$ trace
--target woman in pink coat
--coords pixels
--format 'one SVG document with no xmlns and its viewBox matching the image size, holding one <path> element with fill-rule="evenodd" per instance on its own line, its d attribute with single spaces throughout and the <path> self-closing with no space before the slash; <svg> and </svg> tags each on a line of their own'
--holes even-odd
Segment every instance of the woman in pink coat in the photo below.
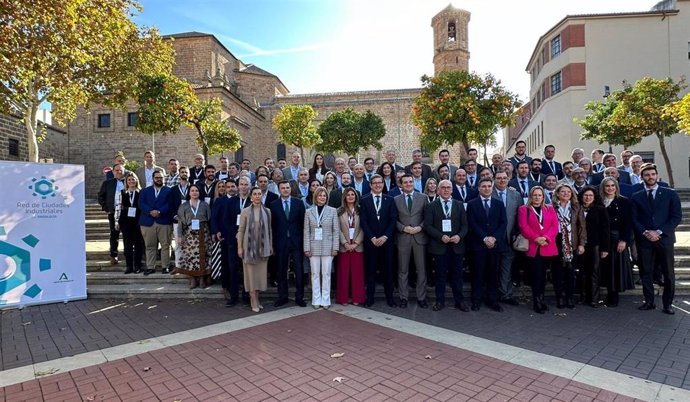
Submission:
<svg viewBox="0 0 690 402">
<path fill-rule="evenodd" d="M 545 197 L 543 187 L 535 186 L 529 191 L 529 203 L 518 208 L 518 223 L 521 234 L 529 241 L 529 247 L 526 254 L 532 270 L 532 290 L 534 311 L 542 315 L 548 308 L 544 301 L 544 295 L 546 276 L 546 269 L 551 263 L 552 258 L 559 255 L 556 243 L 556 238 L 559 228 L 557 215 L 553 207 L 544 203 Z"/>
</svg>

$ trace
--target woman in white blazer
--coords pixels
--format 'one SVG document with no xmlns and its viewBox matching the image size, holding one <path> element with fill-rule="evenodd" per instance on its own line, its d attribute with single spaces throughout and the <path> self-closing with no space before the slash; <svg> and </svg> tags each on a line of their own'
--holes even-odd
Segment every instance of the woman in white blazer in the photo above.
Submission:
<svg viewBox="0 0 690 402">
<path fill-rule="evenodd" d="M 313 206 L 306 211 L 304 221 L 304 253 L 310 260 L 312 284 L 312 305 L 315 310 L 321 307 L 328 309 L 331 304 L 330 296 L 331 282 L 331 269 L 333 257 L 337 255 L 339 247 L 339 226 L 336 209 L 327 205 L 328 193 L 324 187 L 318 187 L 313 193 Z"/>
</svg>

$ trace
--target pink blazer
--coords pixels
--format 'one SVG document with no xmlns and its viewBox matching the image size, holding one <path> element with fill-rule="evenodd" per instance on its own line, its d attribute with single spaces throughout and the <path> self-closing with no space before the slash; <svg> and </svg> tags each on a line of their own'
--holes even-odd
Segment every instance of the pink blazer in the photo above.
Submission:
<svg viewBox="0 0 690 402">
<path fill-rule="evenodd" d="M 544 205 L 541 209 L 543 216 L 543 227 L 540 226 L 537 216 L 529 205 L 524 205 L 519 207 L 518 212 L 518 223 L 521 234 L 529 241 L 529 247 L 526 253 L 527 257 L 535 257 L 539 248 L 540 255 L 548 257 L 558 255 L 558 248 L 555 240 L 559 230 L 558 218 L 555 209 L 550 205 Z M 548 240 L 548 244 L 544 246 L 539 246 L 535 241 L 535 239 L 542 236 Z"/>
</svg>

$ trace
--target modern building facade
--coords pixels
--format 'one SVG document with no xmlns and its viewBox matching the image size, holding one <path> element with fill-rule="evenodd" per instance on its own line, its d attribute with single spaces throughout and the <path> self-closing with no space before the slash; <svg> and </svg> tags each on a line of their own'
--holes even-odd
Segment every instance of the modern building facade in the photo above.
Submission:
<svg viewBox="0 0 690 402">
<path fill-rule="evenodd" d="M 544 145 L 555 144 L 557 151 L 556 160 L 569 160 L 572 148 L 579 147 L 588 152 L 596 148 L 608 149 L 608 144 L 580 140 L 581 127 L 572 120 L 586 116 L 584 105 L 591 100 L 600 100 L 611 91 L 622 88 L 624 81 L 631 84 L 646 76 L 658 79 L 670 77 L 677 81 L 690 74 L 690 0 L 666 0 L 655 5 L 650 11 L 600 14 L 568 15 L 541 36 L 535 46 L 526 68 L 531 80 L 530 101 L 515 127 L 503 129 L 504 152 L 513 154 L 514 143 L 518 140 L 526 140 L 528 153 L 541 156 Z M 690 188 L 690 138 L 682 132 L 666 139 L 665 145 L 670 155 L 676 188 Z M 668 177 L 657 138 L 652 136 L 631 148 L 634 152 L 656 163 L 663 178 Z M 619 155 L 623 148 L 614 145 L 613 152 Z"/>
</svg>

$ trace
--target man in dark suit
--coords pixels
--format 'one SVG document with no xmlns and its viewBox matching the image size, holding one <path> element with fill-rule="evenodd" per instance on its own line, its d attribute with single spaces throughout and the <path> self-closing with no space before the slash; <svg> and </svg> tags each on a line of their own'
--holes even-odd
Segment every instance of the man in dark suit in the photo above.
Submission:
<svg viewBox="0 0 690 402">
<path fill-rule="evenodd" d="M 478 311 L 484 298 L 484 286 L 486 281 L 486 294 L 487 306 L 493 310 L 499 312 L 504 311 L 498 303 L 499 297 L 500 269 L 500 262 L 501 254 L 507 247 L 506 235 L 507 225 L 506 211 L 503 203 L 496 199 L 492 199 L 493 184 L 491 179 L 482 179 L 479 183 L 479 197 L 471 201 L 468 205 L 467 215 L 471 234 L 469 241 L 470 247 L 474 252 L 474 263 L 472 275 L 472 311 Z"/>
<path fill-rule="evenodd" d="M 268 190 L 269 179 L 267 175 L 263 174 L 259 174 L 256 179 L 256 185 L 261 189 L 262 193 L 262 203 L 265 207 L 270 208 L 271 203 L 280 197 L 276 194 Z"/>
<path fill-rule="evenodd" d="M 452 186 L 452 198 L 461 202 L 464 206 L 470 201 L 478 196 L 478 192 L 472 188 L 467 185 L 467 176 L 466 171 L 462 168 L 458 168 L 456 171 L 454 184 Z"/>
<path fill-rule="evenodd" d="M 295 304 L 301 307 L 305 307 L 304 297 L 303 252 L 303 233 L 305 209 L 304 204 L 299 198 L 291 197 L 291 187 L 289 181 L 283 181 L 278 184 L 280 194 L 280 198 L 272 202 L 270 206 L 272 219 L 273 239 L 274 252 L 277 259 L 278 272 L 277 276 L 278 288 L 278 300 L 273 304 L 276 308 L 288 303 L 288 269 L 290 256 L 293 260 L 295 271 Z"/>
<path fill-rule="evenodd" d="M 411 175 L 413 180 L 413 190 L 418 192 L 423 193 L 426 182 L 429 176 L 424 176 L 423 171 L 423 166 L 426 166 L 419 162 L 412 162 L 409 175 Z"/>
<path fill-rule="evenodd" d="M 500 278 L 499 297 L 501 302 L 511 305 L 518 305 L 518 301 L 513 298 L 513 289 L 512 266 L 515 255 L 511 247 L 512 243 L 513 234 L 518 232 L 517 228 L 517 214 L 519 206 L 523 204 L 522 196 L 516 190 L 508 186 L 509 179 L 507 173 L 502 171 L 497 173 L 495 177 L 495 183 L 493 191 L 493 196 L 502 201 L 506 215 L 506 242 L 509 246 L 500 252 Z"/>
<path fill-rule="evenodd" d="M 526 161 L 518 162 L 517 169 L 517 173 L 515 177 L 509 181 L 508 185 L 518 191 L 523 199 L 523 203 L 527 203 L 525 200 L 529 197 L 529 192 L 531 188 L 539 185 L 539 183 L 534 181 L 529 178 L 529 165 Z"/>
<path fill-rule="evenodd" d="M 194 166 L 191 167 L 189 180 L 192 185 L 194 185 L 198 182 L 201 182 L 205 180 L 204 171 L 204 167 L 205 159 L 202 154 L 195 154 L 194 157 Z"/>
<path fill-rule="evenodd" d="M 473 190 L 477 190 L 478 182 L 479 182 L 478 165 L 475 160 L 470 159 L 466 162 L 462 168 L 466 171 L 466 180 L 467 186 L 473 189 Z"/>
<path fill-rule="evenodd" d="M 238 194 L 229 198 L 221 199 L 222 205 L 216 209 L 219 213 L 212 216 L 211 227 L 212 233 L 216 234 L 216 237 L 225 240 L 227 249 L 227 264 L 224 264 L 221 274 L 221 282 L 223 289 L 227 291 L 226 298 L 226 307 L 232 307 L 238 302 L 240 284 L 239 273 L 242 268 L 242 262 L 238 255 L 236 236 L 238 229 L 240 212 L 246 207 L 250 206 L 249 197 L 251 183 L 249 177 L 241 177 L 238 181 Z M 243 304 L 249 304 L 249 297 L 248 292 L 242 292 L 242 298 Z"/>
<path fill-rule="evenodd" d="M 440 162 L 439 167 L 436 168 L 436 173 L 435 177 L 437 180 L 448 179 L 454 177 L 455 172 L 458 167 L 452 164 L 450 160 L 450 154 L 448 149 L 443 149 L 439 151 L 438 155 Z M 446 165 L 448 170 L 448 177 L 440 177 L 438 170 L 441 165 Z"/>
<path fill-rule="evenodd" d="M 475 148 L 469 148 L 467 152 L 468 156 L 468 161 L 471 160 L 475 162 L 476 166 L 476 171 L 479 172 L 484 168 L 484 166 L 478 162 L 478 150 Z M 477 183 L 475 183 L 475 188 L 477 185 Z M 467 172 L 467 168 L 465 168 L 466 170 Z M 466 161 L 465 166 L 467 163 Z"/>
<path fill-rule="evenodd" d="M 373 175 L 370 183 L 371 193 L 361 199 L 360 206 L 361 224 L 364 235 L 364 248 L 366 276 L 366 291 L 367 295 L 365 306 L 369 307 L 374 304 L 375 288 L 375 280 L 376 268 L 384 270 L 384 287 L 387 303 L 391 307 L 397 306 L 393 298 L 393 267 L 394 237 L 397 219 L 397 210 L 393 198 L 382 193 L 383 187 L 383 178 L 379 175 Z"/>
<path fill-rule="evenodd" d="M 297 198 L 301 199 L 303 201 L 308 197 L 309 189 L 309 174 L 306 168 L 301 167 L 298 172 L 297 180 L 292 180 L 289 182 L 291 187 L 291 196 Z"/>
<path fill-rule="evenodd" d="M 425 208 L 424 229 L 429 237 L 428 252 L 436 256 L 436 281 L 435 285 L 436 301 L 433 307 L 433 311 L 441 311 L 445 306 L 446 279 L 450 270 L 451 273 L 451 286 L 456 308 L 464 312 L 470 311 L 464 301 L 462 291 L 463 285 L 462 280 L 463 262 L 462 262 L 465 250 L 465 237 L 468 231 L 467 215 L 461 203 L 451 197 L 453 184 L 447 180 L 442 180 L 438 186 L 438 198 Z"/>
<path fill-rule="evenodd" d="M 405 170 L 405 168 L 399 164 L 396 163 L 396 153 L 394 150 L 390 149 L 385 154 L 386 161 L 390 163 L 393 167 L 394 172 L 400 171 L 401 170 Z"/>
<path fill-rule="evenodd" d="M 115 165 L 112 170 L 113 178 L 103 181 L 99 190 L 98 197 L 98 203 L 107 214 L 109 223 L 110 234 L 109 239 L 109 247 L 111 265 L 115 265 L 119 263 L 118 256 L 119 237 L 120 231 L 115 229 L 115 198 L 124 188 L 124 179 L 123 181 L 124 167 L 121 165 Z"/>
<path fill-rule="evenodd" d="M 544 147 L 544 157 L 542 160 L 541 169 L 541 173 L 545 175 L 550 174 L 555 174 L 559 180 L 563 179 L 564 175 L 561 163 L 554 161 L 555 151 L 555 147 L 552 145 L 548 145 Z"/>
<path fill-rule="evenodd" d="M 518 164 L 523 161 L 528 162 L 528 167 L 531 162 L 532 158 L 526 155 L 526 141 L 520 140 L 515 143 L 515 155 L 508 159 L 511 163 L 513 165 L 514 171 L 517 171 Z"/>
<path fill-rule="evenodd" d="M 420 149 L 418 149 L 413 151 L 412 155 L 413 163 L 409 164 L 410 165 L 405 166 L 405 172 L 408 174 L 413 174 L 412 169 L 414 163 L 420 163 L 422 168 L 421 177 L 423 177 L 424 181 L 433 175 L 432 171 L 431 166 L 422 163 L 422 159 L 423 155 Z"/>
<path fill-rule="evenodd" d="M 140 219 L 139 221 L 146 248 L 146 269 L 143 275 L 148 275 L 155 272 L 158 245 L 160 244 L 161 250 L 161 265 L 165 271 L 170 265 L 170 242 L 172 238 L 172 218 L 174 214 L 171 210 L 172 201 L 171 196 L 172 190 L 163 184 L 163 175 L 160 171 L 155 171 L 152 176 L 153 180 L 153 185 L 145 188 L 140 193 L 140 200 L 139 204 L 141 211 Z"/>
<path fill-rule="evenodd" d="M 528 175 L 529 179 L 533 180 L 541 185 L 543 182 L 545 176 L 542 172 L 542 166 L 543 166 L 541 158 L 533 158 L 530 165 L 530 171 Z"/>
<path fill-rule="evenodd" d="M 352 171 L 353 176 L 351 186 L 362 196 L 367 195 L 370 191 L 370 185 L 365 175 L 365 170 L 364 165 L 357 163 L 354 167 Z"/>
<path fill-rule="evenodd" d="M 214 166 L 209 164 L 205 166 L 204 170 L 205 180 L 199 181 L 194 185 L 199 189 L 200 194 L 199 196 L 201 200 L 205 201 L 209 206 L 215 195 L 215 189 L 217 182 L 215 175 L 216 170 Z"/>
<path fill-rule="evenodd" d="M 417 304 L 421 308 L 429 308 L 426 299 L 426 253 L 427 235 L 423 232 L 424 210 L 428 203 L 428 196 L 414 190 L 413 178 L 409 175 L 404 175 L 402 179 L 402 187 L 403 193 L 394 199 L 398 213 L 396 242 L 397 246 L 399 267 L 398 279 L 401 308 L 406 308 L 408 301 L 408 278 L 411 254 L 414 258 L 414 264 L 417 276 L 416 291 Z"/>
<path fill-rule="evenodd" d="M 597 186 L 600 184 L 604 177 L 604 172 L 608 167 L 612 167 L 617 169 L 619 173 L 619 177 L 618 180 L 620 184 L 627 184 L 632 185 L 632 179 L 631 181 L 630 173 L 623 169 L 618 169 L 616 166 L 616 156 L 613 154 L 604 154 L 603 160 L 604 168 L 599 173 L 595 173 L 592 177 L 590 184 Z"/>
<path fill-rule="evenodd" d="M 640 310 L 655 310 L 653 279 L 654 268 L 658 263 L 663 279 L 663 312 L 667 314 L 674 314 L 672 307 L 675 289 L 674 255 L 675 229 L 682 219 L 682 213 L 680 199 L 676 192 L 672 189 L 659 186 L 657 182 L 657 170 L 655 165 L 649 164 L 641 168 L 641 175 L 645 185 L 645 190 L 633 194 L 631 200 L 633 204 L 633 220 L 639 259 L 644 298 L 644 304 L 639 307 Z"/>
</svg>

